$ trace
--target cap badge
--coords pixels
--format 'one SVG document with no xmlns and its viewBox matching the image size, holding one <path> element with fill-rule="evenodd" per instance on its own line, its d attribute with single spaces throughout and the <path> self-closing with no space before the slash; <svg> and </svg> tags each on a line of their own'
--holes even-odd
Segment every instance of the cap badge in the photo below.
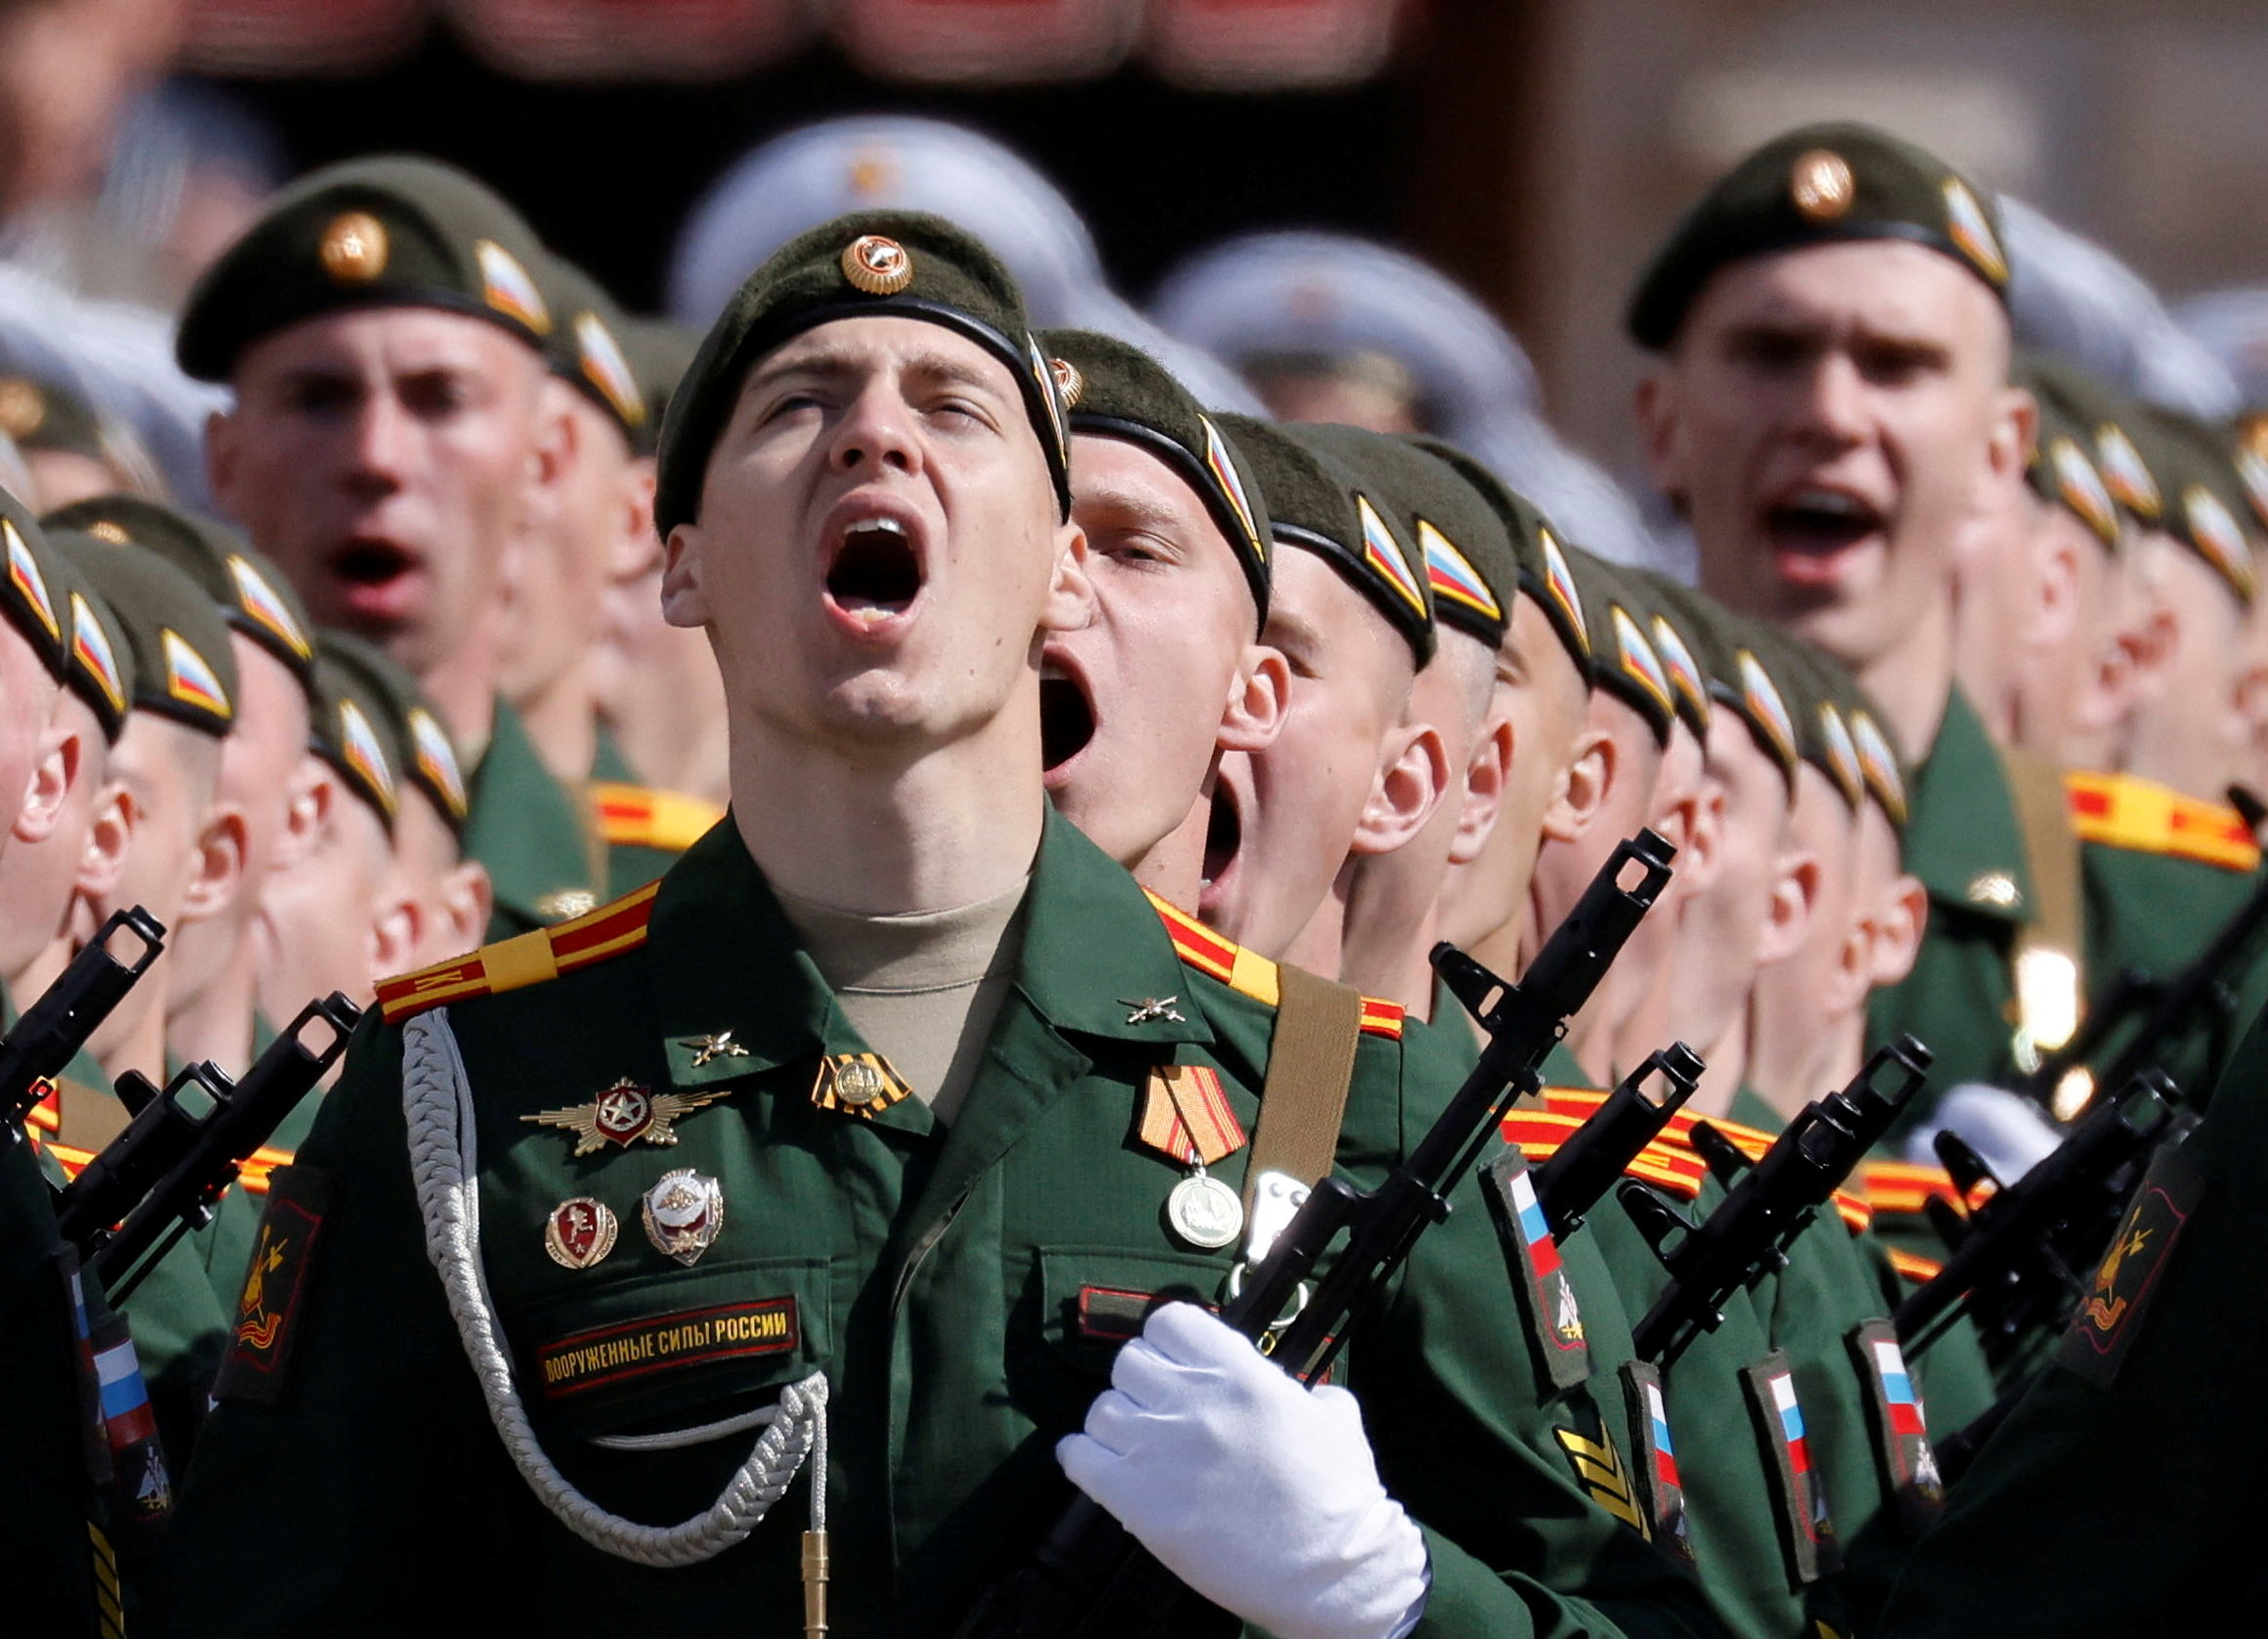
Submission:
<svg viewBox="0 0 2268 1639">
<path fill-rule="evenodd" d="M 1791 768 L 1798 761 L 1793 721 L 1778 689 L 1761 663 L 1750 649 L 1742 648 L 1737 651 L 1736 663 L 1739 671 L 1744 702 L 1752 718 L 1763 728 L 1783 765 Z"/>
<path fill-rule="evenodd" d="M 669 1171 L 642 1197 L 641 1216 L 648 1241 L 659 1251 L 687 1266 L 696 1262 L 720 1233 L 725 1216 L 720 1181 L 689 1168 Z"/>
<path fill-rule="evenodd" d="M 1622 671 L 1666 712 L 1674 710 L 1669 684 L 1658 656 L 1635 620 L 1620 604 L 1610 604 L 1610 618 L 1617 640 Z"/>
<path fill-rule="evenodd" d="M 1868 786 L 1887 815 L 1894 823 L 1903 824 L 1907 814 L 1907 801 L 1896 758 L 1882 731 L 1868 712 L 1852 711 L 1848 724 Z"/>
<path fill-rule="evenodd" d="M 1822 740 L 1833 777 L 1848 805 L 1855 809 L 1864 799 L 1865 784 L 1855 744 L 1842 713 L 1832 701 L 1821 701 L 1817 708 Z"/>
<path fill-rule="evenodd" d="M 352 211 L 337 216 L 326 227 L 318 245 L 318 257 L 324 269 L 334 282 L 343 285 L 368 284 L 383 274 L 389 258 L 389 240 L 382 223 L 375 216 L 365 211 Z"/>
<path fill-rule="evenodd" d="M 1942 190 L 1947 212 L 1949 237 L 1983 276 L 1995 287 L 2004 285 L 2010 277 L 2007 262 L 1984 210 L 1971 190 L 1959 178 L 1947 177 Z"/>
<path fill-rule="evenodd" d="M 1249 547 L 1265 565 L 1267 554 L 1267 543 L 1262 539 L 1250 501 L 1225 442 L 1210 418 L 1199 415 L 1206 434 L 1206 466 L 1234 511 Z"/>
<path fill-rule="evenodd" d="M 822 1109 L 846 1112 L 867 1120 L 911 1095 L 912 1090 L 880 1054 L 866 1053 L 831 1055 L 823 1059 L 810 1095 L 815 1105 Z"/>
<path fill-rule="evenodd" d="M 2051 447 L 2050 457 L 2062 500 L 2105 540 L 2115 545 L 2118 529 L 2113 503 L 2098 472 L 2074 441 L 2068 437 L 2056 437 Z"/>
<path fill-rule="evenodd" d="M 913 268 L 911 256 L 902 244 L 886 236 L 868 234 L 854 240 L 841 253 L 840 264 L 844 277 L 858 289 L 870 295 L 890 295 L 905 289 L 912 280 Z"/>
<path fill-rule="evenodd" d="M 1813 222 L 1830 222 L 1846 214 L 1853 201 L 1855 190 L 1854 177 L 1846 159 L 1829 149 L 1812 149 L 1799 155 L 1791 169 L 1789 186 L 1791 200 L 1801 215 Z"/>
<path fill-rule="evenodd" d="M 574 328 L 579 363 L 584 376 L 600 391 L 621 421 L 630 427 L 642 426 L 647 419 L 646 408 L 628 361 L 610 331 L 597 315 L 586 311 L 577 317 Z"/>
<path fill-rule="evenodd" d="M 245 615 L 265 628 L 287 646 L 289 651 L 303 660 L 312 656 L 312 645 L 279 594 L 250 562 L 239 555 L 231 554 L 226 561 L 237 590 L 239 603 Z"/>
<path fill-rule="evenodd" d="M 562 1201 L 547 1218 L 544 1237 L 545 1250 L 554 1261 L 565 1268 L 580 1270 L 597 1264 L 612 1251 L 618 1232 L 618 1221 L 612 1211 L 595 1198 L 581 1197 Z"/>
<path fill-rule="evenodd" d="M 86 534 L 113 545 L 124 546 L 133 544 L 131 537 L 123 526 L 111 519 L 99 519 L 87 525 Z"/>
<path fill-rule="evenodd" d="M 679 1140 L 673 1125 L 689 1114 L 729 1095 L 734 1089 L 728 1086 L 687 1093 L 669 1092 L 656 1093 L 625 1077 L 599 1092 L 591 1102 L 525 1115 L 521 1121 L 555 1128 L 578 1135 L 572 1154 L 579 1157 L 601 1150 L 609 1143 L 624 1148 L 639 1140 L 660 1147 L 674 1146 Z"/>
<path fill-rule="evenodd" d="M 2112 423 L 2104 423 L 2096 433 L 2097 457 L 2107 485 L 2119 502 L 2144 519 L 2156 519 L 2162 510 L 2162 496 L 2142 456 L 2123 429 Z"/>
<path fill-rule="evenodd" d="M 1651 636 L 1657 655 L 1680 696 L 1691 706 L 1700 722 L 1706 727 L 1710 720 L 1711 708 L 1706 687 L 1699 667 L 1682 638 L 1665 616 L 1657 613 L 1651 619 Z"/>
<path fill-rule="evenodd" d="M 45 420 L 47 400 L 38 385 L 22 377 L 0 378 L 0 430 L 12 438 L 22 440 L 36 431 Z"/>
<path fill-rule="evenodd" d="M 1358 494 L 1356 498 L 1363 543 L 1363 558 L 1373 571 L 1413 611 L 1422 617 L 1426 608 L 1424 598 L 1400 548 L 1386 522 L 1365 497 Z"/>
<path fill-rule="evenodd" d="M 1556 539 L 1548 529 L 1538 529 L 1538 541 L 1545 563 L 1545 587 L 1586 656 L 1590 653 L 1589 634 L 1579 591 L 1570 567 Z"/>
<path fill-rule="evenodd" d="M 1068 360 L 1057 357 L 1048 360 L 1062 402 L 1067 409 L 1076 407 L 1084 390 L 1084 377 L 1082 372 Z"/>
<path fill-rule="evenodd" d="M 161 628 L 161 645 L 166 667 L 166 687 L 169 697 L 225 720 L 233 716 L 233 708 L 219 679 L 207 660 L 189 642 L 169 628 Z"/>
<path fill-rule="evenodd" d="M 414 746 L 417 768 L 429 787 L 439 796 L 452 819 L 462 820 L 468 811 L 468 801 L 454 748 L 437 721 L 423 707 L 412 706 L 406 715 Z"/>
<path fill-rule="evenodd" d="M 494 241 L 478 240 L 473 248 L 483 281 L 483 297 L 491 308 L 512 319 L 539 335 L 550 333 L 554 320 L 535 283 L 517 258 Z"/>
<path fill-rule="evenodd" d="M 2201 552 L 2243 599 L 2249 600 L 2253 594 L 2255 579 L 2246 543 L 2238 522 L 2220 499 L 2201 486 L 2193 485 L 2184 491 L 2183 501 L 2191 537 Z"/>
<path fill-rule="evenodd" d="M 340 700 L 338 707 L 341 750 L 343 758 L 379 799 L 379 806 L 390 816 L 396 805 L 395 788 L 392 774 L 370 722 L 354 700 Z"/>
<path fill-rule="evenodd" d="M 61 642 L 60 622 L 38 564 L 13 520 L 0 517 L 0 534 L 5 536 L 10 583 L 46 628 L 51 638 Z"/>
<path fill-rule="evenodd" d="M 1501 623 L 1504 617 L 1501 605 L 1467 558 L 1431 521 L 1419 518 L 1417 532 L 1427 562 L 1428 580 L 1438 599 L 1446 598 L 1476 611 L 1488 621 Z"/>
<path fill-rule="evenodd" d="M 127 708 L 123 687 L 112 646 L 98 618 L 84 597 L 75 591 L 71 595 L 73 630 L 72 655 L 82 672 L 94 679 L 114 713 L 123 714 Z"/>
</svg>

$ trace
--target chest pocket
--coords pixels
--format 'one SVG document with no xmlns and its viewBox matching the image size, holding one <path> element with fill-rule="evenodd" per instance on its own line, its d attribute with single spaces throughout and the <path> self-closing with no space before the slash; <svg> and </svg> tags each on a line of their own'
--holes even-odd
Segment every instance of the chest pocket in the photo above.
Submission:
<svg viewBox="0 0 2268 1639">
<path fill-rule="evenodd" d="M 1149 1311 L 1169 1302 L 1186 1301 L 1217 1308 L 1223 1297 L 1223 1285 L 1232 1264 L 1226 1253 L 1213 1257 L 1168 1252 L 1138 1254 L 1103 1249 L 1054 1248 L 1039 1252 L 1042 1334 L 1060 1359 L 1080 1371 L 1106 1375 L 1120 1347 L 1140 1332 Z"/>
<path fill-rule="evenodd" d="M 667 1273 L 566 1295 L 515 1314 L 510 1323 L 524 1400 L 533 1414 L 570 1439 L 668 1436 L 738 1419 L 775 1401 L 780 1389 L 827 1363 L 834 1351 L 828 1263 L 823 1257 L 747 1261 L 711 1272 Z"/>
</svg>

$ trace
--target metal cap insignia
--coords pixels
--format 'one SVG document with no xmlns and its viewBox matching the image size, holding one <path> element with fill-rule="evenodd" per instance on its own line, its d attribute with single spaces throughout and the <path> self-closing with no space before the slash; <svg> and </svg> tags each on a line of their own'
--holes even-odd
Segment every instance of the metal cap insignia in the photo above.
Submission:
<svg viewBox="0 0 2268 1639">
<path fill-rule="evenodd" d="M 318 244 L 318 257 L 324 269 L 336 283 L 347 285 L 371 283 L 382 275 L 389 257 L 389 241 L 381 221 L 366 211 L 351 211 L 334 218 L 326 229 Z"/>
<path fill-rule="evenodd" d="M 911 254 L 897 242 L 882 235 L 865 235 L 853 241 L 842 252 L 840 266 L 845 277 L 857 289 L 872 295 L 894 294 L 906 288 L 914 277 Z"/>
<path fill-rule="evenodd" d="M 1828 149 L 1812 149 L 1798 156 L 1791 169 L 1789 187 L 1792 203 L 1806 219 L 1816 222 L 1833 221 L 1846 213 L 1855 198 L 1855 183 L 1849 164 L 1839 155 Z"/>
</svg>

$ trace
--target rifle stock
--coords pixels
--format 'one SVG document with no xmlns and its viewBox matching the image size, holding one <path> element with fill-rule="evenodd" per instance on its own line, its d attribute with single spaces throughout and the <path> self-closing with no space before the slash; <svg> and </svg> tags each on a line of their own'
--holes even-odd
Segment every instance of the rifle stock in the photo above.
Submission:
<svg viewBox="0 0 2268 1639">
<path fill-rule="evenodd" d="M 209 1220 L 213 1206 L 251 1156 L 341 1056 L 361 1010 L 336 992 L 306 1006 L 237 1083 L 206 1061 L 187 1067 L 160 1091 L 135 1074 L 121 1080 L 120 1094 L 136 1109 L 130 1124 L 58 1194 L 59 1226 L 115 1301 L 124 1301 L 154 1260 L 144 1256 Z M 194 1086 L 210 1105 L 203 1114 L 194 1113 L 183 1097 Z M 312 1048 L 305 1038 L 319 1026 L 329 1037 Z"/>
<path fill-rule="evenodd" d="M 1480 1060 L 1421 1140 L 1376 1188 L 1364 1192 L 1335 1176 L 1318 1182 L 1223 1310 L 1223 1318 L 1304 1383 L 1324 1372 L 1367 1301 L 1389 1279 L 1427 1225 L 1446 1216 L 1448 1191 L 1498 1130 L 1511 1103 L 1538 1087 L 1542 1062 L 1669 878 L 1670 845 L 1649 830 L 1621 844 L 1515 986 L 1445 943 L 1432 952 L 1437 971 L 1487 1033 Z M 989 1586 L 956 1632 L 959 1639 L 1117 1639 L 1206 1626 L 1207 1617 L 1188 1608 L 1197 1598 L 1092 1499 L 1077 1494 L 1024 1564 Z M 1324 1274 L 1314 1278 L 1325 1253 L 1344 1236 L 1346 1244 Z"/>
<path fill-rule="evenodd" d="M 0 1041 L 0 1145 L 22 1142 L 22 1127 L 46 1093 L 48 1084 L 65 1069 L 104 1020 L 162 952 L 165 928 L 139 906 L 114 912 Z M 137 940 L 141 949 L 124 962 L 112 951 L 113 940 Z"/>
<path fill-rule="evenodd" d="M 1665 1365 L 1673 1362 L 1703 1332 L 1715 1329 L 1732 1295 L 1785 1263 L 1785 1251 L 1868 1151 L 1887 1133 L 1898 1111 L 1922 1084 L 1933 1055 L 1911 1036 L 1878 1050 L 1849 1085 L 1804 1108 L 1753 1166 L 1744 1158 L 1723 1201 L 1698 1225 L 1637 1180 L 1623 1180 L 1620 1197 L 1674 1278 L 1633 1330 L 1634 1352 Z M 1726 1139 L 1713 1163 L 1730 1173 L 1736 1153 Z M 1708 1133 L 1721 1139 L 1707 1124 L 1696 1124 L 1696 1147 L 1710 1149 Z M 1894 1066 L 1899 1079 L 1888 1087 L 1877 1085 Z"/>
</svg>

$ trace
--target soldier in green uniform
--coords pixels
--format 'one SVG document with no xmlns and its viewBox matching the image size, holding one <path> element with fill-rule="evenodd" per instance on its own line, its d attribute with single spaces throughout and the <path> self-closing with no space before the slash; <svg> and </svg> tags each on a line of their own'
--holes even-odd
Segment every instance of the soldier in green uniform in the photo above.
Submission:
<svg viewBox="0 0 2268 1639">
<path fill-rule="evenodd" d="M 1705 589 L 1735 609 L 1790 628 L 1847 664 L 1884 709 L 1888 727 L 1915 765 L 1905 860 L 1932 894 L 1931 925 L 1911 977 L 1873 1000 L 1876 1040 L 1912 1030 L 1935 1049 L 1940 1084 L 2004 1075 L 2016 1055 L 2017 950 L 2035 921 L 2035 883 L 2008 772 L 1953 680 L 1955 577 L 1961 542 L 1997 484 L 2021 470 L 2030 437 L 2030 400 L 2008 382 L 2007 267 L 1989 196 L 1931 155 L 1868 127 L 1829 124 L 1791 131 L 1744 159 L 1684 218 L 1649 267 L 1629 306 L 1629 332 L 1659 359 L 1638 391 L 1638 420 L 1656 481 L 1693 527 Z"/>
<path fill-rule="evenodd" d="M 564 401 L 555 394 L 542 348 L 557 324 L 532 274 L 545 252 L 510 206 L 464 174 L 428 161 L 380 157 L 318 171 L 287 191 L 206 273 L 185 307 L 176 347 L 185 372 L 234 388 L 235 408 L 208 424 L 208 461 L 218 501 L 293 581 L 316 619 L 376 641 L 420 679 L 461 745 L 474 752 L 467 844 L 495 881 L 495 931 L 511 933 L 592 908 L 605 877 L 587 813 L 544 767 L 518 716 L 497 696 L 498 641 L 509 559 L 563 476 Z"/>
<path fill-rule="evenodd" d="M 664 435 L 657 517 L 669 529 L 671 616 L 709 628 L 734 709 L 734 810 L 655 887 L 594 914 L 395 983 L 294 1169 L 278 1175 L 213 1426 L 175 1531 L 174 1625 L 185 1633 L 382 1628 L 420 1619 L 429 1597 L 398 1576 L 402 1553 L 435 1537 L 494 1545 L 515 1569 L 469 1591 L 461 1617 L 650 1625 L 692 1619 L 799 1629 L 799 1540 L 790 1520 L 759 1521 L 824 1426 L 809 1507 L 824 1515 L 842 1630 L 949 1628 L 1011 1536 L 1057 1493 L 1047 1440 L 1076 1427 L 1156 1294 L 1216 1297 L 1234 1262 L 1216 1206 L 1242 1169 L 1226 1142 L 1255 1117 L 1274 972 L 1163 921 L 1130 878 L 1044 805 L 1038 679 L 1043 637 L 1090 617 L 1055 384 L 996 261 L 935 218 L 874 213 L 815 229 L 760 270 L 716 329 Z M 1169 1306 L 1138 1344 L 1144 1400 L 1171 1440 L 1090 1425 L 1081 1477 L 1205 1594 L 1286 1635 L 1402 1632 L 1436 1591 L 1453 1604 L 1502 1584 L 1384 1496 L 1344 1397 L 1308 1398 L 1195 1307 Z M 958 998 L 847 994 L 827 974 L 864 949 L 990 945 Z M 1359 1109 L 1400 1083 L 1396 1015 L 1359 1035 Z M 1219 1399 L 1187 1382 L 1191 1360 L 1276 1432 L 1256 1447 L 1210 1420 Z M 276 1571 L 248 1589 L 215 1545 L 262 1531 Z M 1170 1445 L 1179 1512 L 1144 1507 L 1140 1472 Z M 1270 1528 L 1178 1537 L 1195 1505 Z M 366 1414 L 374 1390 L 406 1421 Z"/>
<path fill-rule="evenodd" d="M 196 581 L 224 614 L 236 666 L 235 715 L 222 750 L 217 801 L 241 817 L 243 885 L 226 903 L 180 929 L 169 950 L 176 976 L 168 991 L 166 1032 L 169 1048 L 181 1059 L 208 1059 L 230 1074 L 240 1074 L 268 1040 L 268 1023 L 255 1017 L 257 943 L 251 935 L 263 886 L 303 842 L 308 808 L 294 793 L 291 781 L 309 740 L 313 642 L 305 609 L 278 569 L 225 526 L 136 497 L 111 495 L 89 499 L 48 514 L 47 524 L 145 546 Z"/>
</svg>

